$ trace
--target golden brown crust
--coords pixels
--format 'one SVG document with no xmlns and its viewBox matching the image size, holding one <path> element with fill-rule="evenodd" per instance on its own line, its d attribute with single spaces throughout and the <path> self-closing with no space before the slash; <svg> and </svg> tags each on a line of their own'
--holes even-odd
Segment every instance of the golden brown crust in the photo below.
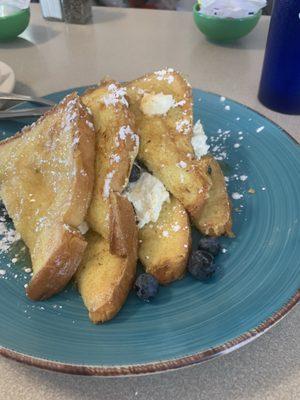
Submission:
<svg viewBox="0 0 300 400">
<path fill-rule="evenodd" d="M 145 75 L 145 76 L 126 84 L 130 105 L 136 119 L 136 126 L 141 142 L 138 157 L 156 177 L 160 179 L 166 187 L 184 206 L 192 214 L 199 213 L 208 197 L 208 192 L 212 182 L 195 158 L 191 142 L 193 122 L 192 97 L 191 89 L 189 85 L 180 74 L 171 70 L 164 70 Z M 144 94 L 155 94 L 171 95 L 175 102 L 174 106 L 170 108 L 166 115 L 145 115 L 141 109 L 141 104 Z"/>
<path fill-rule="evenodd" d="M 111 214 L 110 221 L 112 225 L 110 229 L 111 234 L 110 241 L 110 251 L 114 254 L 124 257 L 130 254 L 137 252 L 137 235 L 138 229 L 136 224 L 136 220 L 134 210 L 132 205 L 127 198 L 122 196 L 117 193 L 112 192 L 110 195 L 111 209 Z"/>
<path fill-rule="evenodd" d="M 32 300 L 44 300 L 61 291 L 68 283 L 74 274 L 82 258 L 87 243 L 79 232 L 74 231 L 67 227 L 62 226 L 60 230 L 55 230 L 52 232 L 47 232 L 48 237 L 43 245 L 48 247 L 46 255 L 47 255 L 47 259 L 43 261 L 43 265 L 33 277 L 26 290 L 28 297 Z M 46 249 L 41 249 L 38 244 L 36 251 L 41 251 Z"/>
<path fill-rule="evenodd" d="M 212 186 L 209 193 L 209 197 L 201 213 L 193 216 L 193 222 L 198 229 L 205 235 L 216 236 L 226 235 L 233 236 L 232 227 L 231 206 L 227 191 L 226 185 L 222 171 L 217 161 L 210 154 L 201 158 L 200 163 L 206 170 L 210 167 L 212 182 Z"/>
<path fill-rule="evenodd" d="M 79 98 L 78 100 L 78 118 L 76 124 L 77 132 L 74 132 L 73 141 L 77 141 L 74 148 L 73 158 L 74 162 L 75 174 L 72 188 L 71 189 L 72 196 L 70 200 L 70 207 L 65 211 L 64 222 L 73 226 L 78 226 L 86 216 L 91 201 L 94 184 L 94 170 L 95 148 L 95 133 L 93 125 L 93 117 L 87 111 Z"/>
<path fill-rule="evenodd" d="M 172 196 L 170 203 L 165 202 L 159 216 L 159 219 L 154 223 L 149 223 L 139 230 L 139 258 L 145 268 L 146 272 L 150 273 L 156 277 L 160 284 L 166 284 L 179 279 L 184 276 L 191 246 L 191 235 L 189 218 L 184 208 L 177 199 Z"/>
<path fill-rule="evenodd" d="M 14 137 L 0 144 L 0 195 L 17 230 L 28 247 L 32 258 L 33 276 L 28 292 L 32 299 L 46 298 L 58 291 L 67 283 L 77 267 L 85 246 L 85 242 L 82 236 L 72 230 L 72 234 L 67 233 L 62 230 L 62 226 L 76 227 L 83 222 L 90 202 L 94 178 L 94 159 L 95 143 L 94 130 L 91 117 L 76 94 L 72 93 L 30 127 L 26 127 Z M 60 256 L 61 251 L 63 262 L 58 263 L 55 270 L 52 261 Z"/>
<path fill-rule="evenodd" d="M 117 83 L 113 81 L 104 81 L 102 86 L 84 95 L 83 102 L 92 110 L 96 129 L 96 144 L 95 183 L 93 196 L 87 219 L 90 225 L 96 232 L 90 231 L 87 235 L 88 246 L 81 264 L 76 276 L 79 291 L 88 310 L 90 319 L 95 323 L 104 322 L 114 317 L 123 305 L 126 299 L 135 277 L 138 245 L 136 220 L 133 208 L 127 198 L 120 196 L 127 184 L 132 166 L 138 150 L 138 138 L 134 131 L 134 118 L 127 106 L 127 101 L 124 95 L 124 89 Z"/>
<path fill-rule="evenodd" d="M 116 315 L 123 305 L 132 286 L 135 277 L 136 271 L 137 253 L 133 250 L 126 258 L 111 254 L 109 242 L 99 236 L 97 233 L 90 231 L 87 236 L 88 245 L 81 264 L 76 274 L 76 280 L 78 289 L 89 312 L 89 316 L 92 322 L 97 323 L 108 321 Z M 133 239 L 133 249 L 137 247 L 137 234 Z"/>
<path fill-rule="evenodd" d="M 110 81 L 102 82 L 102 86 L 86 93 L 82 98 L 83 102 L 90 108 L 93 114 L 96 131 L 96 156 L 95 167 L 96 175 L 93 195 L 87 218 L 89 224 L 93 230 L 97 232 L 107 240 L 114 240 L 111 243 L 111 250 L 116 252 L 120 251 L 119 255 L 123 255 L 124 245 L 122 242 L 132 228 L 126 225 L 118 226 L 117 223 L 120 220 L 113 217 L 122 210 L 115 209 L 116 205 L 111 203 L 114 198 L 111 193 L 121 193 L 127 185 L 132 166 L 138 150 L 138 137 L 134 132 L 135 128 L 134 117 L 128 108 L 128 104 L 124 93 L 125 91 L 118 82 Z M 114 218 L 114 223 L 110 219 Z"/>
</svg>

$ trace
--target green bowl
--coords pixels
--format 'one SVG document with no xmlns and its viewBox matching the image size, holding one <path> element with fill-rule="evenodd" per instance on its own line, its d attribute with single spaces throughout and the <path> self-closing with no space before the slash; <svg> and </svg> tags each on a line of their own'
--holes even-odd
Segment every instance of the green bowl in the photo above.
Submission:
<svg viewBox="0 0 300 400">
<path fill-rule="evenodd" d="M 194 19 L 195 23 L 200 31 L 208 38 L 211 40 L 219 42 L 228 42 L 233 41 L 245 36 L 251 32 L 257 24 L 262 14 L 261 10 L 256 14 L 248 17 L 242 18 L 222 18 L 214 16 L 210 16 L 204 15 L 199 13 L 199 5 L 197 2 L 193 7 Z"/>
<path fill-rule="evenodd" d="M 15 38 L 23 32 L 27 27 L 29 23 L 30 17 L 30 10 L 29 8 L 22 10 L 14 7 L 4 6 L 0 6 L 0 41 L 6 41 L 11 40 Z"/>
</svg>

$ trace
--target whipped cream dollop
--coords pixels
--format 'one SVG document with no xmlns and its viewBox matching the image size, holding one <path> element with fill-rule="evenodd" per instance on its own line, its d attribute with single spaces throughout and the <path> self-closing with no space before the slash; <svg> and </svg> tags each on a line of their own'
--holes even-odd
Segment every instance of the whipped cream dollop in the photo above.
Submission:
<svg viewBox="0 0 300 400">
<path fill-rule="evenodd" d="M 147 172 L 143 172 L 138 180 L 129 184 L 124 194 L 133 205 L 138 221 L 138 227 L 141 228 L 149 222 L 155 222 L 158 220 L 164 201 L 170 202 L 170 197 L 168 192 L 161 181 L 149 173 Z"/>
<path fill-rule="evenodd" d="M 175 101 L 172 95 L 166 95 L 162 93 L 154 94 L 145 93 L 141 101 L 140 107 L 142 112 L 146 115 L 148 116 L 161 115 L 165 115 L 169 110 L 171 108 L 175 106 Z"/>
<path fill-rule="evenodd" d="M 207 154 L 208 151 L 210 146 L 207 143 L 207 136 L 206 136 L 202 125 L 199 119 L 194 126 L 193 131 L 193 135 L 191 141 L 197 160 L 198 159 Z"/>
</svg>

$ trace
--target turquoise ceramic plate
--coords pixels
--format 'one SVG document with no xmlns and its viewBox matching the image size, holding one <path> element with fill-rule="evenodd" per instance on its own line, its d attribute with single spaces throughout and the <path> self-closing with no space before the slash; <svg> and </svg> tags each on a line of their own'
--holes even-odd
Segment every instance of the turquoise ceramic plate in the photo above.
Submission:
<svg viewBox="0 0 300 400">
<path fill-rule="evenodd" d="M 30 265 L 28 254 L 20 249 L 22 243 L 16 243 L 9 253 L 1 253 L 1 272 L 6 271 L 0 278 L 0 350 L 3 355 L 34 365 L 63 372 L 102 375 L 122 375 L 154 372 L 177 368 L 199 362 L 230 351 L 257 337 L 283 317 L 299 301 L 300 295 L 300 221 L 299 211 L 300 197 L 300 147 L 280 128 L 267 119 L 242 105 L 195 89 L 195 119 L 201 118 L 213 152 L 220 159 L 229 181 L 229 192 L 244 196 L 237 200 L 233 200 L 235 239 L 222 239 L 224 251 L 217 260 L 225 272 L 216 280 L 206 284 L 193 280 L 190 276 L 170 286 L 161 288 L 157 298 L 151 304 L 143 304 L 132 293 L 118 316 L 110 322 L 97 327 L 90 323 L 81 299 L 72 285 L 49 301 L 33 303 L 25 297 L 23 287 L 29 277 L 24 268 Z M 1 123 L 2 138 L 8 137 L 23 126 L 22 122 L 8 121 Z M 59 101 L 67 92 L 62 92 L 48 96 L 54 100 Z M 194 231 L 194 246 L 197 246 L 198 234 Z M 11 262 L 17 252 L 20 256 L 16 263 Z M 248 189 L 255 189 L 255 194 L 248 193 Z"/>
</svg>

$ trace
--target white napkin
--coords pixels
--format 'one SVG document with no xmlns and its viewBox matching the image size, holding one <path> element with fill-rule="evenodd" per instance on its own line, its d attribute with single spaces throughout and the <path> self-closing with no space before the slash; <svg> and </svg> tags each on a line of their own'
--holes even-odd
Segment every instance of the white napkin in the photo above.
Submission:
<svg viewBox="0 0 300 400">
<path fill-rule="evenodd" d="M 1 71 L 0 69 L 0 84 L 1 86 L 3 82 L 4 83 L 9 76 L 9 73 L 6 73 L 6 74 L 2 72 Z"/>
<path fill-rule="evenodd" d="M 246 17 L 252 14 L 256 13 L 261 9 L 266 6 L 266 0 L 202 0 L 201 3 L 200 12 L 206 15 L 212 15 L 221 17 L 240 18 Z"/>
<path fill-rule="evenodd" d="M 0 85 L 1 85 L 7 80 L 10 75 L 10 72 L 5 70 L 5 68 L 1 68 L 1 64 L 0 66 Z M 1 109 L 1 105 L 0 107 Z"/>
</svg>

